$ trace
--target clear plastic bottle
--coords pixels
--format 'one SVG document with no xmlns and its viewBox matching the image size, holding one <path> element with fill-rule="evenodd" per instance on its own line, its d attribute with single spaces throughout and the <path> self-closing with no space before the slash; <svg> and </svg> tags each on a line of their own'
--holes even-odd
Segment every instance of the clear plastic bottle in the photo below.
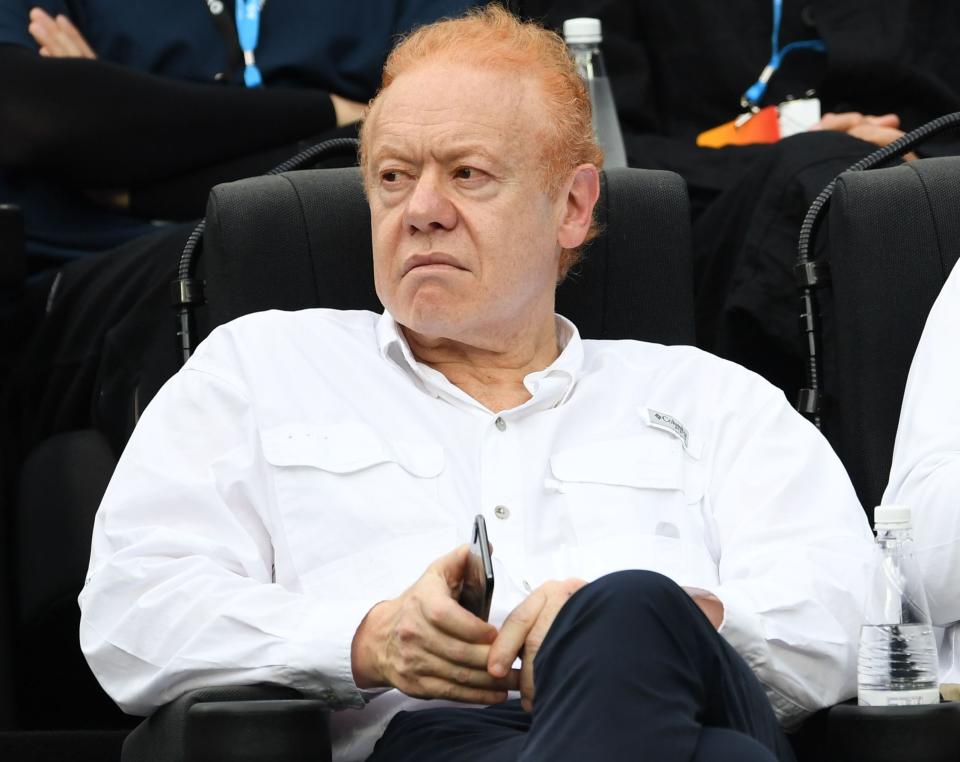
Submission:
<svg viewBox="0 0 960 762">
<path fill-rule="evenodd" d="M 602 40 L 601 22 L 594 18 L 574 18 L 565 20 L 563 27 L 564 37 L 579 72 L 587 85 L 591 101 L 594 133 L 605 155 L 604 168 L 627 167 L 625 148 L 610 84 L 599 47 Z"/>
<path fill-rule="evenodd" d="M 921 576 L 913 552 L 910 508 L 902 505 L 877 506 L 875 513 L 876 540 L 880 556 L 866 611 L 867 622 L 861 629 L 858 659 L 858 704 L 872 706 L 895 706 L 938 703 L 939 699 L 937 647 Z"/>
</svg>

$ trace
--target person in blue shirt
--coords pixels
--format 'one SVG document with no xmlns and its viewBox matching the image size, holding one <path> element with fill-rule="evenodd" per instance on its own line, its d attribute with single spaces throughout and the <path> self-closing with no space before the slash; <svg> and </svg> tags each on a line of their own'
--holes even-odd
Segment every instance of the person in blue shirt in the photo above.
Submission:
<svg viewBox="0 0 960 762">
<path fill-rule="evenodd" d="M 0 0 L 0 145 L 0 202 L 19 204 L 25 212 L 29 269 L 36 271 L 86 253 L 108 249 L 154 229 L 152 219 L 183 220 L 201 216 L 208 189 L 215 183 L 261 173 L 294 153 L 301 144 L 335 134 L 352 134 L 364 102 L 374 95 L 378 74 L 394 36 L 474 4 L 466 0 L 400 0 L 390 3 L 299 3 L 292 0 L 268 0 L 258 4 L 254 44 L 248 46 L 263 83 L 254 88 L 245 85 L 243 58 L 232 2 L 122 3 L 115 0 Z"/>
</svg>

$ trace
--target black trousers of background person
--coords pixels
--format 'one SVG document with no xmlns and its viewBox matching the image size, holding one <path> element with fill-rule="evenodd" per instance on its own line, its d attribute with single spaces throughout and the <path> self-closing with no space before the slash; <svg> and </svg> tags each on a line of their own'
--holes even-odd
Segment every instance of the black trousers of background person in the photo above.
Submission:
<svg viewBox="0 0 960 762">
<path fill-rule="evenodd" d="M 742 658 L 727 644 L 685 592 L 668 578 L 650 571 L 626 571 L 605 576 L 577 591 L 560 612 L 534 662 L 536 689 L 533 714 L 523 711 L 517 700 L 484 708 L 441 708 L 399 713 L 391 722 L 368 762 L 618 762 L 622 760 L 660 762 L 697 762 L 735 760 L 739 762 L 792 762 L 794 757 L 761 686 Z"/>
</svg>

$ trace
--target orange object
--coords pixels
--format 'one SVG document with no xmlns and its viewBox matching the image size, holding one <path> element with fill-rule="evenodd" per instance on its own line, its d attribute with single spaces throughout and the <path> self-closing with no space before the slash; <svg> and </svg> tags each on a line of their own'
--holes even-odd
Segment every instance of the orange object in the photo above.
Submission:
<svg viewBox="0 0 960 762">
<path fill-rule="evenodd" d="M 739 127 L 734 120 L 701 133 L 697 138 L 697 145 L 701 147 L 719 148 L 729 145 L 745 145 L 771 143 L 777 142 L 780 138 L 780 131 L 778 114 L 776 106 L 767 106 L 755 114 Z"/>
</svg>

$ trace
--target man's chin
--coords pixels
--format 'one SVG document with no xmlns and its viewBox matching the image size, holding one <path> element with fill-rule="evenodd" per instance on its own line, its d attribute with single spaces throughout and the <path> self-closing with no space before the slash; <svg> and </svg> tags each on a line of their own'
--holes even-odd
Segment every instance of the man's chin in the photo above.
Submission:
<svg viewBox="0 0 960 762">
<path fill-rule="evenodd" d="M 410 309 L 402 310 L 400 316 L 391 313 L 400 325 L 407 331 L 412 331 L 422 341 L 430 342 L 434 340 L 458 340 L 466 326 L 467 322 L 459 316 L 460 312 L 454 309 L 451 304 L 419 303 Z"/>
</svg>

